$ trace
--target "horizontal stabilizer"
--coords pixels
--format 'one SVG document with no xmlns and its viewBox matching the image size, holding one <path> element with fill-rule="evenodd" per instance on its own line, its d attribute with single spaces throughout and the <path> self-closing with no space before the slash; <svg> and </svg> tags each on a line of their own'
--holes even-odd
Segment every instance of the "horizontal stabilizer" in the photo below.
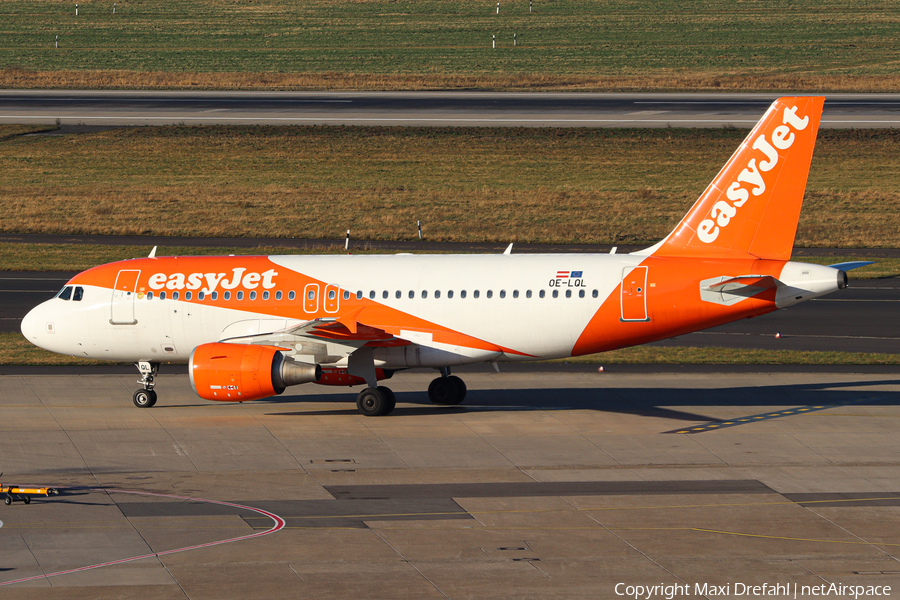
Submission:
<svg viewBox="0 0 900 600">
<path fill-rule="evenodd" d="M 735 290 L 746 287 L 752 287 L 756 289 L 756 292 L 763 289 L 772 289 L 777 287 L 781 282 L 772 276 L 754 275 L 746 275 L 730 278 L 710 285 L 705 289 L 718 292 L 727 292 L 734 293 Z"/>
<path fill-rule="evenodd" d="M 838 269 L 843 271 L 847 271 L 873 264 L 875 264 L 875 261 L 851 261 L 829 265 L 828 266 L 832 268 Z"/>
<path fill-rule="evenodd" d="M 702 301 L 729 306 L 741 302 L 765 291 L 786 285 L 784 283 L 772 276 L 762 275 L 745 275 L 736 277 L 726 276 L 721 276 L 705 280 L 700 282 L 700 296 Z"/>
</svg>

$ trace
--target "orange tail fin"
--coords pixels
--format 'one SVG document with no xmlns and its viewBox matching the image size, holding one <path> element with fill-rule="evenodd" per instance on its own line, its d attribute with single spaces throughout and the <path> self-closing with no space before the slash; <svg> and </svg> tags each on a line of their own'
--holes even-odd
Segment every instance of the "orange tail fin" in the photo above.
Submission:
<svg viewBox="0 0 900 600">
<path fill-rule="evenodd" d="M 786 260 L 790 258 L 824 101 L 824 97 L 785 97 L 776 100 L 686 215 L 668 237 L 654 247 L 638 253 L 658 256 L 692 256 Z"/>
</svg>

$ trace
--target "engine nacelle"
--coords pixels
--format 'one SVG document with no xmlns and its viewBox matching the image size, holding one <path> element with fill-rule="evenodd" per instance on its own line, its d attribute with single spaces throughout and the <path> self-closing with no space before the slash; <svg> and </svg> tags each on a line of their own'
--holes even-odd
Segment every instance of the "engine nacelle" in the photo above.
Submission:
<svg viewBox="0 0 900 600">
<path fill-rule="evenodd" d="M 191 354 L 189 362 L 190 381 L 194 390 L 201 398 L 218 401 L 246 401 L 260 399 L 282 393 L 287 386 L 318 381 L 322 376 L 322 368 L 318 365 L 286 361 L 279 347 L 249 344 L 207 343 L 196 347 Z"/>
</svg>

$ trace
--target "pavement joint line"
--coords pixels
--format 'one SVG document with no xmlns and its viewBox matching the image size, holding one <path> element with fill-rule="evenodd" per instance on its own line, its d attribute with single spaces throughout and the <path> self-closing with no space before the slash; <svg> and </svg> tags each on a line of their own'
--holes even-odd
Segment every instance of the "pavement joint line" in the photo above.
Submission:
<svg viewBox="0 0 900 600">
<path fill-rule="evenodd" d="M 702 433 L 707 431 L 734 427 L 753 422 L 757 422 L 801 414 L 809 414 L 813 412 L 851 405 L 855 405 L 886 399 L 885 395 L 871 398 L 860 398 L 827 404 L 815 405 L 810 405 L 789 409 L 736 418 L 735 419 L 714 421 L 698 426 L 679 428 L 663 432 L 663 434 L 677 434 L 688 435 Z"/>
</svg>

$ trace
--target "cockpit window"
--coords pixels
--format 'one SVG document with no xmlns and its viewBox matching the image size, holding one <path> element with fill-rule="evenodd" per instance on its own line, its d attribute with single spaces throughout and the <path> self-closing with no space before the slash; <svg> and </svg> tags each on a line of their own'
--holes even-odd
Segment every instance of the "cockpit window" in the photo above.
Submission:
<svg viewBox="0 0 900 600">
<path fill-rule="evenodd" d="M 74 301 L 81 301 L 83 297 L 84 291 L 83 287 L 77 285 L 74 289 L 74 293 L 72 299 Z"/>
<path fill-rule="evenodd" d="M 66 286 L 57 294 L 57 298 L 67 301 L 71 299 L 72 290 L 73 290 L 72 286 Z"/>
</svg>

